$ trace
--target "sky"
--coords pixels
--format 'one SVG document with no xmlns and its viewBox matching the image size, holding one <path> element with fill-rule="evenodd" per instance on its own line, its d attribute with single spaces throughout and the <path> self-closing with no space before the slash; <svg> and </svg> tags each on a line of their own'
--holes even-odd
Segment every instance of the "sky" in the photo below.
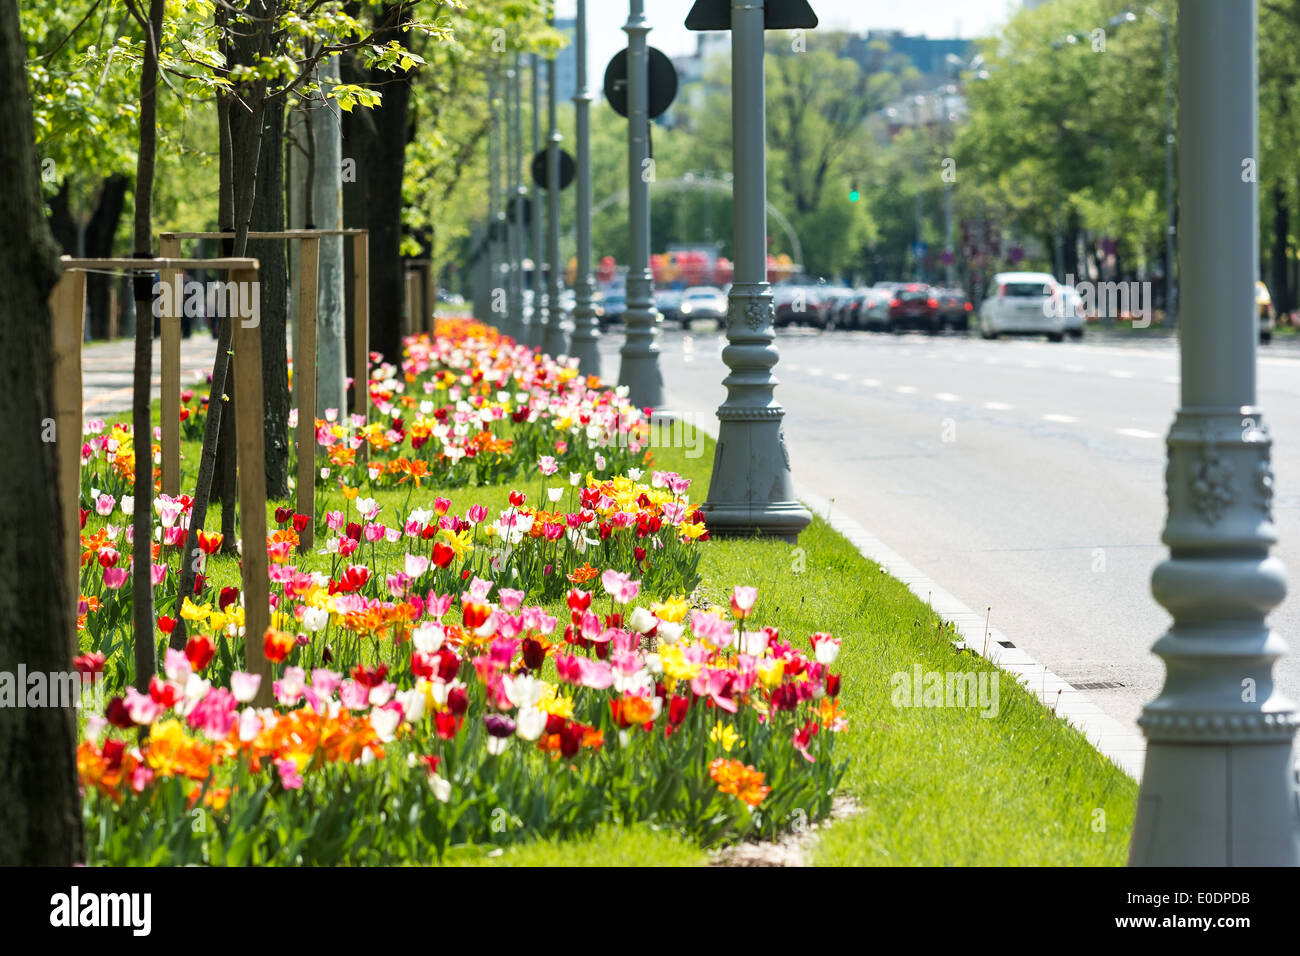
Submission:
<svg viewBox="0 0 1300 956">
<path fill-rule="evenodd" d="M 809 0 L 823 28 L 849 29 L 859 32 L 869 29 L 900 29 L 909 34 L 924 34 L 935 38 L 972 37 L 992 33 L 1018 4 L 1018 0 Z M 627 22 L 628 4 L 623 0 L 588 0 L 590 82 L 597 87 L 611 57 L 626 45 L 626 35 L 621 28 Z M 646 15 L 651 27 L 648 42 L 670 56 L 691 53 L 695 48 L 695 34 L 686 30 L 683 24 L 695 0 L 645 0 Z M 558 17 L 575 16 L 576 0 L 558 0 Z"/>
</svg>

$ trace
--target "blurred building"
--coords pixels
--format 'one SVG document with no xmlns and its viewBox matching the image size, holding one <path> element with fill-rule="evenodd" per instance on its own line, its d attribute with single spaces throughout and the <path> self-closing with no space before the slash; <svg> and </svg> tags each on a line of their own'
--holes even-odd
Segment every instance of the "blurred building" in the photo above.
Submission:
<svg viewBox="0 0 1300 956">
<path fill-rule="evenodd" d="M 697 110 L 703 107 L 709 89 L 706 80 L 711 70 L 729 82 L 729 73 L 726 72 L 730 62 L 730 32 L 701 32 L 696 34 L 697 47 L 693 53 L 672 58 L 672 62 L 677 72 L 678 92 L 672 107 L 658 121 L 668 127 L 676 126 L 676 118 L 683 106 L 690 110 Z"/>
<path fill-rule="evenodd" d="M 562 104 L 571 101 L 577 90 L 576 27 L 576 18 L 556 18 L 555 29 L 566 36 L 568 43 L 558 54 L 556 62 L 556 85 L 558 102 Z"/>
</svg>

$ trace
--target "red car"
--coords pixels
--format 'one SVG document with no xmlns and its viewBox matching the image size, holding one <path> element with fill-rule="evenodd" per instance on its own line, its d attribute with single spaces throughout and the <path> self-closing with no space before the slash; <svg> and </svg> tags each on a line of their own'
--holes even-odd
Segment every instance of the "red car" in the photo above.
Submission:
<svg viewBox="0 0 1300 956">
<path fill-rule="evenodd" d="M 904 284 L 896 289 L 888 305 L 889 327 L 895 331 L 913 329 L 933 334 L 938 332 L 941 327 L 939 311 L 939 303 L 933 291 L 929 286 L 920 283 Z"/>
</svg>

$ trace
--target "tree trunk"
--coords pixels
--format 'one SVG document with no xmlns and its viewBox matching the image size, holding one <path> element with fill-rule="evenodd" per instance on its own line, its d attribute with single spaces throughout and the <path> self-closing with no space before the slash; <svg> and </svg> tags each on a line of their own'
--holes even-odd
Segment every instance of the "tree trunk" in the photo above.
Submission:
<svg viewBox="0 0 1300 956">
<path fill-rule="evenodd" d="M 345 209 L 361 207 L 364 227 L 369 229 L 370 293 L 370 349 L 381 353 L 386 361 L 399 362 L 401 357 L 401 337 L 404 290 L 404 266 L 400 254 L 402 231 L 402 191 L 411 89 L 411 74 L 364 70 L 353 57 L 347 56 L 342 65 L 344 83 L 374 85 L 383 91 L 381 106 L 368 110 L 353 110 L 343 115 L 344 153 L 357 159 L 357 183 L 345 192 Z M 396 25 L 376 32 L 374 43 L 383 46 L 392 40 L 409 47 L 410 37 L 399 26 L 411 19 L 407 9 L 397 19 L 397 6 L 387 5 L 376 13 L 376 22 L 385 22 L 392 17 Z M 363 194 L 355 199 L 350 195 L 355 190 Z"/>
<path fill-rule="evenodd" d="M 57 246 L 43 216 L 33 124 L 24 69 L 25 47 L 14 1 L 0 1 L 0 130 L 0 165 L 8 175 L 0 196 L 0 274 L 7 278 L 0 286 L 0 373 L 6 386 L 0 390 L 0 421 L 12 424 L 5 442 L 10 465 L 0 473 L 0 565 L 7 569 L 0 579 L 0 671 L 55 674 L 71 672 L 72 597 L 67 594 L 63 569 L 63 538 L 57 488 L 55 444 L 44 440 L 42 423 L 52 420 L 52 355 L 48 295 L 57 278 Z M 70 707 L 5 707 L 0 713 L 0 866 L 67 866 L 85 860 L 76 756 L 76 711 Z M 80 435 L 64 436 L 63 441 L 80 441 Z"/>
<path fill-rule="evenodd" d="M 1288 200 L 1285 189 L 1279 181 L 1273 185 L 1272 194 L 1274 210 L 1273 225 L 1273 240 L 1271 256 L 1270 285 L 1275 306 L 1279 314 L 1290 311 L 1293 306 L 1289 294 L 1287 268 L 1290 221 Z"/>
<path fill-rule="evenodd" d="M 235 94 L 249 109 L 237 104 L 226 110 L 226 123 L 220 130 L 222 159 L 229 157 L 230 176 L 228 181 L 235 236 L 230 249 L 231 256 L 247 256 L 248 238 L 258 186 L 257 180 L 262 137 L 248 134 L 248 130 L 261 130 L 266 109 L 265 82 L 256 80 L 236 87 Z M 227 316 L 220 319 L 211 398 L 204 428 L 204 436 L 185 550 L 187 556 L 198 551 L 197 533 L 204 525 L 216 467 L 216 447 L 225 409 L 221 397 L 226 391 L 229 374 L 234 317 Z M 240 35 L 241 44 L 233 44 L 227 56 L 229 62 L 246 62 L 264 43 L 269 54 L 269 35 L 258 32 Z M 252 0 L 251 11 L 268 34 L 276 18 L 275 0 Z M 178 595 L 193 594 L 197 572 L 191 561 L 182 564 Z M 177 622 L 172 632 L 170 646 L 180 649 L 186 640 L 185 620 L 177 615 Z M 262 291 L 262 313 L 266 311 L 266 294 Z M 235 142 L 247 144 L 244 150 L 234 149 Z M 252 546 L 265 546 L 263 541 Z"/>
<path fill-rule="evenodd" d="M 246 254 L 260 261 L 262 363 L 263 369 L 265 473 L 267 498 L 281 500 L 288 498 L 289 455 L 288 418 L 290 403 L 288 372 L 287 329 L 289 282 L 286 240 L 249 240 Z M 281 232 L 285 226 L 283 161 L 284 119 L 283 99 L 277 99 L 266 104 L 261 130 L 248 129 L 247 134 L 260 136 L 256 199 L 249 227 L 251 231 Z M 236 153 L 255 147 L 238 139 L 231 139 Z"/>
<path fill-rule="evenodd" d="M 103 258 L 112 256 L 115 239 L 124 208 L 125 198 L 130 182 L 126 175 L 114 174 L 105 178 L 99 189 L 95 206 L 84 234 L 85 256 Z M 110 306 L 110 294 L 111 276 L 90 273 L 87 277 L 87 298 L 91 339 L 109 339 L 111 325 Z"/>
<path fill-rule="evenodd" d="M 150 408 L 152 370 L 153 277 L 146 275 L 135 278 L 136 321 L 132 416 L 135 451 L 134 498 L 142 506 L 135 509 L 132 520 L 133 533 L 132 594 L 134 633 L 135 682 L 137 689 L 146 693 L 156 670 L 155 627 L 151 571 L 152 520 L 153 480 L 152 430 Z M 161 42 L 164 0 L 150 0 L 143 61 L 141 68 L 139 142 L 135 196 L 134 245 L 136 258 L 152 258 L 152 200 L 157 140 L 158 43 Z"/>
<path fill-rule="evenodd" d="M 316 387 L 318 417 L 323 418 L 325 410 L 332 408 L 346 412 L 344 332 L 344 317 L 343 237 L 325 237 L 320 244 Z M 312 187 L 309 191 L 308 219 L 319 229 L 342 229 L 341 192 L 341 141 L 338 121 L 333 112 L 322 104 L 314 104 L 304 125 L 312 131 L 314 147 Z M 339 76 L 337 58 L 319 70 L 323 91 L 337 84 Z"/>
</svg>

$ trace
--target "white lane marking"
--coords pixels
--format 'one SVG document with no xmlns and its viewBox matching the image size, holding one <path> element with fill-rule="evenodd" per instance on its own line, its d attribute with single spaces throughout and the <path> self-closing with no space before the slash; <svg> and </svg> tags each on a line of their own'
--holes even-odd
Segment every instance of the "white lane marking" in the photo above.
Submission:
<svg viewBox="0 0 1300 956">
<path fill-rule="evenodd" d="M 1012 405 L 1000 402 L 993 401 L 984 403 L 983 407 L 988 410 L 1003 411 L 1011 410 L 1013 407 Z"/>
<path fill-rule="evenodd" d="M 1168 375 L 1162 377 L 1162 381 L 1167 384 L 1180 384 L 1181 380 L 1179 376 Z"/>
<path fill-rule="evenodd" d="M 1074 373 L 1079 373 L 1084 371 L 1084 367 L 1077 364 L 1069 364 L 1063 367 L 1066 371 Z"/>
<path fill-rule="evenodd" d="M 1020 363 L 1022 367 L 1032 369 L 1042 367 L 1042 362 L 1031 360 L 1027 360 Z"/>
<path fill-rule="evenodd" d="M 896 391 L 903 394 L 910 394 L 914 393 L 918 390 L 912 386 L 903 385 L 897 387 Z"/>
<path fill-rule="evenodd" d="M 1109 373 L 1110 377 L 1124 379 L 1130 379 L 1134 377 L 1134 373 L 1124 370 L 1111 370 Z"/>
<path fill-rule="evenodd" d="M 873 379 L 867 378 L 869 379 L 862 379 L 861 384 L 868 387 L 879 387 L 881 384 L 879 380 Z"/>
<path fill-rule="evenodd" d="M 808 374 L 820 377 L 823 373 L 823 369 L 819 368 L 808 368 Z"/>
<path fill-rule="evenodd" d="M 793 363 L 786 363 L 785 368 L 790 371 L 799 371 L 801 367 L 800 365 Z"/>
<path fill-rule="evenodd" d="M 1115 430 L 1119 434 L 1134 438 L 1145 439 L 1157 439 L 1161 436 L 1154 432 L 1141 429 L 1131 428 L 1120 428 Z"/>
<path fill-rule="evenodd" d="M 837 373 L 832 377 L 837 381 L 850 381 L 850 376 L 846 373 Z"/>
<path fill-rule="evenodd" d="M 1075 423 L 1079 420 L 1075 417 L 1053 413 L 1041 415 L 1044 420 L 1057 423 Z"/>
<path fill-rule="evenodd" d="M 941 401 L 948 402 L 956 402 L 960 400 L 958 395 L 950 393 L 942 392 L 940 393 L 936 393 L 935 398 Z"/>
</svg>

